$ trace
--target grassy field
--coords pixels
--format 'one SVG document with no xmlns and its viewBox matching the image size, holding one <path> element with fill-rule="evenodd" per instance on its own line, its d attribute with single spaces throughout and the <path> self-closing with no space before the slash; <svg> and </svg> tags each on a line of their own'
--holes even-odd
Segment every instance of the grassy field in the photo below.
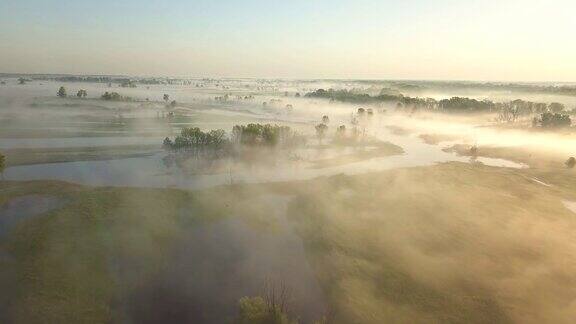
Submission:
<svg viewBox="0 0 576 324">
<path fill-rule="evenodd" d="M 173 190 L 159 190 L 83 187 L 57 182 L 0 182 L 0 201 L 6 201 L 12 197 L 34 194 L 56 195 L 66 200 L 67 205 L 42 217 L 23 223 L 15 229 L 10 238 L 3 246 L 14 258 L 6 261 L 5 267 L 15 267 L 17 275 L 17 283 L 12 306 L 16 323 L 105 323 L 119 318 L 122 314 L 116 314 L 112 302 L 120 295 L 158 271 L 163 265 L 164 257 L 183 228 L 229 215 L 234 207 L 234 215 L 245 215 L 255 222 L 262 218 L 263 208 L 251 203 L 244 192 L 230 190 L 196 193 Z M 140 261 L 129 281 L 115 282 L 112 273 L 112 260 L 129 257 Z"/>
<path fill-rule="evenodd" d="M 7 155 L 6 166 L 31 165 L 35 164 L 98 160 L 108 160 L 122 158 L 148 156 L 162 151 L 159 145 L 123 145 L 121 146 L 81 147 L 61 148 L 41 148 L 19 149 L 13 149 L 3 150 L 2 154 Z"/>
<path fill-rule="evenodd" d="M 15 257 L 5 261 L 2 267 L 15 269 L 16 279 L 11 305 L 16 323 L 101 323 L 123 321 L 117 305 L 126 293 L 132 291 L 166 266 L 166 256 L 185 228 L 227 217 L 243 217 L 263 230 L 274 231 L 274 221 L 268 217 L 276 207 L 261 203 L 258 197 L 271 193 L 293 197 L 288 210 L 289 221 L 303 241 L 308 259 L 324 291 L 336 323 L 429 322 L 523 323 L 570 322 L 576 315 L 572 302 L 576 293 L 573 283 L 576 279 L 576 245 L 573 239 L 576 216 L 562 205 L 562 200 L 576 200 L 575 174 L 564 170 L 516 170 L 458 163 L 448 163 L 435 166 L 393 170 L 357 176 L 334 176 L 299 182 L 231 186 L 195 192 L 162 189 L 96 188 L 57 182 L 0 182 L 0 204 L 21 195 L 40 194 L 59 196 L 67 202 L 65 206 L 46 215 L 20 224 L 1 247 Z M 114 274 L 114 260 L 138 260 L 130 279 L 119 282 Z M 550 187 L 530 181 L 533 176 L 546 181 Z"/>
</svg>

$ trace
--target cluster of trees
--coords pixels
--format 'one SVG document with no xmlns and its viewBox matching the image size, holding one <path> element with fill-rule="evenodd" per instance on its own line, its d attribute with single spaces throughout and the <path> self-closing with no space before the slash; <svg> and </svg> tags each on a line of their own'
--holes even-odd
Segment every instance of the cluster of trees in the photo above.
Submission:
<svg viewBox="0 0 576 324">
<path fill-rule="evenodd" d="M 169 137 L 164 139 L 163 145 L 165 149 L 176 151 L 183 151 L 191 153 L 197 156 L 203 154 L 217 154 L 221 151 L 224 151 L 228 149 L 230 145 L 230 141 L 227 139 L 225 131 L 220 129 L 205 132 L 196 127 L 191 128 L 186 128 L 182 129 L 180 135 L 176 136 L 173 142 Z"/>
<path fill-rule="evenodd" d="M 130 100 L 130 98 L 129 97 L 125 97 L 116 92 L 105 92 L 101 97 L 103 100 L 116 101 Z"/>
<path fill-rule="evenodd" d="M 559 113 L 567 109 L 562 103 L 552 103 L 548 104 L 521 100 L 519 99 L 504 103 L 498 103 L 488 100 L 479 100 L 463 97 L 453 97 L 449 99 L 437 100 L 430 98 L 417 98 L 405 96 L 401 94 L 390 94 L 384 93 L 374 97 L 364 93 L 358 93 L 347 90 L 319 89 L 315 91 L 307 94 L 306 97 L 331 99 L 331 101 L 335 101 L 364 104 L 374 103 L 395 102 L 397 109 L 402 110 L 414 111 L 419 109 L 450 112 L 500 112 L 499 119 L 503 121 L 514 121 L 520 116 L 546 112 Z"/>
<path fill-rule="evenodd" d="M 235 143 L 243 144 L 251 146 L 267 146 L 271 147 L 278 146 L 282 146 L 286 147 L 299 145 L 304 143 L 305 139 L 296 132 L 287 126 L 282 126 L 266 124 L 256 124 L 252 123 L 247 125 L 237 125 L 233 127 L 232 134 L 232 141 Z"/>
<path fill-rule="evenodd" d="M 322 144 L 322 141 L 324 137 L 325 137 L 328 130 L 328 125 L 330 121 L 329 117 L 325 114 L 322 118 L 322 122 L 315 126 L 316 135 L 318 139 L 320 144 Z"/>
<path fill-rule="evenodd" d="M 488 112 L 496 110 L 496 104 L 489 100 L 485 100 L 479 101 L 479 100 L 462 97 L 451 97 L 453 98 L 440 100 L 437 104 L 440 109 L 445 111 L 452 112 Z"/>
<path fill-rule="evenodd" d="M 137 86 L 135 82 L 135 81 L 130 80 L 126 80 L 120 83 L 120 87 L 127 88 L 136 88 Z"/>
<path fill-rule="evenodd" d="M 63 86 L 61 86 L 58 91 L 57 94 L 58 97 L 63 98 L 67 97 L 67 91 L 65 87 Z M 77 97 L 80 98 L 86 98 L 87 96 L 87 91 L 83 89 L 80 89 L 76 94 Z"/>
<path fill-rule="evenodd" d="M 104 76 L 62 76 L 54 77 L 47 76 L 43 77 L 34 77 L 35 80 L 52 80 L 60 82 L 79 82 L 100 83 L 108 83 L 114 81 L 114 79 L 110 77 Z"/>
<path fill-rule="evenodd" d="M 271 147 L 283 146 L 286 147 L 305 143 L 304 138 L 287 126 L 282 126 L 266 124 L 250 124 L 246 125 L 237 125 L 233 127 L 230 139 L 227 135 L 225 131 L 221 129 L 208 131 L 203 131 L 196 127 L 182 129 L 181 133 L 172 140 L 169 137 L 165 138 L 163 144 L 166 149 L 174 151 L 183 151 L 192 152 L 198 154 L 205 152 L 230 152 L 232 144 L 256 147 L 260 146 Z"/>
<path fill-rule="evenodd" d="M 539 127 L 547 129 L 554 129 L 570 127 L 571 125 L 571 119 L 569 115 L 557 113 L 545 112 L 538 117 L 534 117 L 533 122 L 533 127 Z"/>
<path fill-rule="evenodd" d="M 244 297 L 240 299 L 238 305 L 239 308 L 238 317 L 234 323 L 241 324 L 298 324 L 298 320 L 291 319 L 288 315 L 286 310 L 279 304 L 273 304 L 263 298 L 258 296 L 259 297 Z"/>
<path fill-rule="evenodd" d="M 335 101 L 354 103 L 361 104 L 382 102 L 389 101 L 396 101 L 402 98 L 402 96 L 391 95 L 387 95 L 371 96 L 367 94 L 363 93 L 357 93 L 347 90 L 337 90 L 331 89 L 327 90 L 323 89 L 319 89 L 305 95 L 305 97 L 314 98 L 322 98 L 329 99 Z"/>
<path fill-rule="evenodd" d="M 289 291 L 285 285 L 273 286 L 267 284 L 264 289 L 265 290 L 263 296 L 251 297 L 241 297 L 238 303 L 238 315 L 235 321 L 238 324 L 298 324 L 299 321 L 291 316 L 290 311 L 288 306 L 290 298 Z M 333 320 L 333 314 L 329 314 L 322 317 L 318 320 L 313 321 L 312 324 L 330 324 Z"/>
</svg>

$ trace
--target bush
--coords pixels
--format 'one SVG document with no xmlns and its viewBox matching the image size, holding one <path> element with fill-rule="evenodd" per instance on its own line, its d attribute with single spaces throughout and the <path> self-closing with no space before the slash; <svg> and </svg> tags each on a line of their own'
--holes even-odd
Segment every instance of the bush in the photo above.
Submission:
<svg viewBox="0 0 576 324">
<path fill-rule="evenodd" d="M 535 118 L 533 122 L 533 126 L 538 126 L 549 129 L 556 128 L 562 128 L 571 126 L 571 120 L 569 116 L 563 114 L 546 112 L 541 114 L 539 118 Z"/>
<path fill-rule="evenodd" d="M 67 96 L 66 89 L 62 86 L 58 89 L 57 96 L 63 98 Z"/>
<path fill-rule="evenodd" d="M 121 96 L 119 93 L 115 92 L 106 92 L 100 97 L 105 100 L 116 101 L 128 100 L 128 98 L 126 97 Z"/>
</svg>

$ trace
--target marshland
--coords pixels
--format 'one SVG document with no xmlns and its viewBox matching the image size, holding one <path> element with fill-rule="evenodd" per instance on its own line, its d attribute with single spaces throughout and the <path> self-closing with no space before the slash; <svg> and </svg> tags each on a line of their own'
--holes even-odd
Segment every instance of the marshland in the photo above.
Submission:
<svg viewBox="0 0 576 324">
<path fill-rule="evenodd" d="M 453 323 L 572 323 L 576 315 L 576 92 L 573 47 L 568 41 L 574 5 L 564 0 L 518 2 L 510 0 L 477 2 L 361 1 L 357 4 L 294 1 L 289 3 L 173 1 L 151 3 L 74 1 L 30 1 L 0 3 L 0 93 L 0 323 L 238 323 L 242 324 Z M 541 42 L 525 42 L 528 34 Z"/>
</svg>

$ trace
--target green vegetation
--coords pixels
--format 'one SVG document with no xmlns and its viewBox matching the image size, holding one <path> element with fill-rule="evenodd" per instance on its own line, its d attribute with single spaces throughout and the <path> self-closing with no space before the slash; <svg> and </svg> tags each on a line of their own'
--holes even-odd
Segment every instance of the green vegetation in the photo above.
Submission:
<svg viewBox="0 0 576 324">
<path fill-rule="evenodd" d="M 137 87 L 135 82 L 131 80 L 126 80 L 122 82 L 121 81 L 120 87 L 127 88 L 135 88 Z"/>
<path fill-rule="evenodd" d="M 131 98 L 123 96 L 116 92 L 106 92 L 100 97 L 104 100 L 113 101 L 126 101 L 131 100 Z"/>
<path fill-rule="evenodd" d="M 58 91 L 57 94 L 58 97 L 63 98 L 67 97 L 66 89 L 62 86 L 61 86 Z"/>
<path fill-rule="evenodd" d="M 233 127 L 232 134 L 232 142 L 234 143 L 252 146 L 258 146 L 277 147 L 275 146 L 290 147 L 300 145 L 305 143 L 305 138 L 298 134 L 288 126 L 282 126 L 266 124 L 250 124 L 246 125 L 237 125 Z"/>
<path fill-rule="evenodd" d="M 106 160 L 133 157 L 139 157 L 151 155 L 159 151 L 158 145 L 121 145 L 117 146 L 103 146 L 93 147 L 89 146 L 83 147 L 51 148 L 32 148 L 8 149 L 4 151 L 5 155 L 10 157 L 5 166 L 31 165 L 36 164 L 66 162 L 81 161 Z"/>
<path fill-rule="evenodd" d="M 14 182 L 2 181 L 0 185 L 0 203 L 22 195 L 47 195 L 59 197 L 66 203 L 63 207 L 17 226 L 6 241 L 0 242 L 0 248 L 14 256 L 8 260 L 4 258 L 0 259 L 0 268 L 9 267 L 16 272 L 15 285 L 10 306 L 13 311 L 14 323 L 101 323 L 122 322 L 122 315 L 114 305 L 120 296 L 126 296 L 148 280 L 161 269 L 174 245 L 190 227 L 221 219 L 232 213 L 241 217 L 264 219 L 269 211 L 253 201 L 257 194 L 250 190 L 243 192 L 227 189 L 198 192 L 158 189 L 98 188 L 85 187 L 58 182 Z M 137 262 L 139 266 L 132 268 L 128 276 L 117 277 L 118 273 L 114 270 L 118 262 Z M 5 286 L 2 293 L 7 293 Z"/>
<path fill-rule="evenodd" d="M 181 151 L 192 152 L 197 155 L 203 153 L 216 153 L 219 151 L 226 150 L 230 147 L 230 142 L 226 137 L 225 131 L 220 129 L 204 132 L 196 127 L 191 128 L 185 128 L 181 130 L 181 134 L 172 141 L 169 137 L 164 139 L 163 146 L 167 149 L 175 151 Z"/>
<path fill-rule="evenodd" d="M 181 169 L 191 173 L 202 172 L 214 172 L 209 170 L 217 169 L 221 170 L 229 160 L 222 158 L 234 158 L 235 162 L 258 163 L 274 163 L 278 157 L 288 158 L 284 149 L 290 149 L 305 143 L 304 138 L 293 131 L 290 127 L 266 124 L 235 125 L 229 137 L 223 129 L 203 131 L 198 128 L 184 128 L 175 139 L 165 138 L 162 146 L 171 153 L 163 159 L 164 163 L 168 168 L 175 165 Z"/>
<path fill-rule="evenodd" d="M 405 96 L 401 94 L 390 94 L 384 93 L 374 97 L 364 93 L 358 93 L 347 90 L 319 89 L 306 95 L 307 97 L 316 98 L 323 98 L 335 101 L 363 104 L 396 103 L 397 109 L 412 112 L 419 110 L 426 110 L 455 113 L 499 112 L 501 121 L 511 122 L 516 120 L 518 116 L 536 113 L 541 113 L 549 111 L 557 113 L 565 110 L 565 106 L 559 103 L 551 103 L 549 104 L 526 101 L 519 99 L 504 103 L 498 103 L 488 100 L 479 100 L 462 97 L 453 97 L 449 99 L 436 100 L 432 98 L 421 98 Z"/>
<path fill-rule="evenodd" d="M 568 177 L 563 194 L 554 189 L 530 181 L 528 177 L 511 170 L 458 163 L 450 163 L 429 167 L 403 169 L 356 176 L 338 176 L 311 181 L 297 188 L 298 194 L 291 204 L 289 214 L 305 244 L 308 254 L 335 314 L 335 323 L 431 323 L 498 323 L 523 322 L 535 314 L 531 305 L 550 307 L 546 312 L 563 309 L 562 303 L 541 304 L 541 293 L 563 294 L 562 278 L 547 280 L 547 273 L 555 267 L 541 258 L 561 257 L 557 251 L 573 234 L 561 228 L 576 226 L 574 215 L 561 204 L 562 195 L 576 196 L 576 191 L 569 184 L 575 177 L 563 172 L 562 177 Z M 534 280 L 546 280 L 549 284 L 539 286 L 542 290 L 539 295 L 526 296 L 522 289 L 532 286 Z M 535 251 L 531 245 L 535 238 L 552 245 Z M 556 186 L 556 182 L 539 173 L 539 178 Z M 541 269 L 541 275 L 533 277 L 527 273 Z M 547 318 L 540 309 L 541 321 Z M 533 226 L 538 226 L 538 233 L 533 232 Z M 508 284 L 511 280 L 516 284 L 512 287 Z"/>
<path fill-rule="evenodd" d="M 571 239 L 576 220 L 561 203 L 562 197 L 576 197 L 575 176 L 569 169 L 549 174 L 535 170 L 512 170 L 456 163 L 395 170 L 355 176 L 336 176 L 300 182 L 237 186 L 195 192 L 161 189 L 96 188 L 54 182 L 0 182 L 0 201 L 31 194 L 56 195 L 68 203 L 64 207 L 19 225 L 4 246 L 15 257 L 8 266 L 16 268 L 18 289 L 11 305 L 15 311 L 15 323 L 97 323 L 122 321 L 112 305 L 161 270 L 175 243 L 188 228 L 230 215 L 268 220 L 271 209 L 253 200 L 263 193 L 278 193 L 294 197 L 288 211 L 291 224 L 303 239 L 307 255 L 334 313 L 334 323 L 437 322 L 524 322 L 530 315 L 543 321 L 563 306 L 555 303 L 541 304 L 541 294 L 558 296 L 559 302 L 570 295 L 564 283 L 573 278 L 573 267 L 563 264 L 557 268 L 541 260 L 572 255 L 563 242 Z M 240 300 L 238 319 L 239 323 L 271 323 L 258 321 L 273 318 L 277 324 L 295 322 L 285 308 L 270 307 L 264 296 Z M 111 263 L 126 260 L 138 260 L 139 269 L 121 280 L 116 278 Z M 524 294 L 534 281 L 547 283 L 538 287 L 539 294 Z M 529 174 L 554 185 L 550 188 L 527 180 Z M 534 239 L 542 243 L 537 250 L 533 246 Z M 532 311 L 537 303 L 546 310 Z"/>
<path fill-rule="evenodd" d="M 570 127 L 571 125 L 571 120 L 570 116 L 563 114 L 546 112 L 546 113 L 541 114 L 539 118 L 535 117 L 533 120 L 533 127 L 540 127 L 546 129 L 554 129 Z"/>
<path fill-rule="evenodd" d="M 79 98 L 86 98 L 87 96 L 87 91 L 83 89 L 82 89 L 78 90 L 78 91 L 76 95 Z"/>
<path fill-rule="evenodd" d="M 255 297 L 244 297 L 240 299 L 238 304 L 239 308 L 238 317 L 235 323 L 242 324 L 298 324 L 298 321 L 290 319 L 288 315 L 288 292 L 287 287 L 283 286 L 278 289 L 275 287 L 268 288 L 264 298 L 259 296 Z"/>
</svg>

